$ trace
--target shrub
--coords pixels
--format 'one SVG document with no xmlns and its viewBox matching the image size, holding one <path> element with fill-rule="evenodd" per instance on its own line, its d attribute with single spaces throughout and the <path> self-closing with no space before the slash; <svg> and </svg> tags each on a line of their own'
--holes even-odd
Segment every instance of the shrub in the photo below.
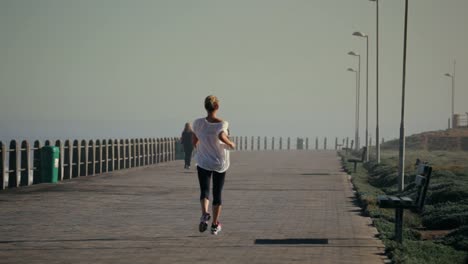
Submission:
<svg viewBox="0 0 468 264">
<path fill-rule="evenodd" d="M 446 202 L 448 203 L 441 203 L 435 206 L 427 206 L 425 211 L 422 215 L 422 224 L 426 227 L 430 229 L 443 229 L 445 230 L 450 229 L 457 228 L 463 225 L 468 224 L 468 204 L 464 204 L 454 203 Z"/>
<path fill-rule="evenodd" d="M 461 250 L 468 251 L 468 225 L 466 225 L 462 227 L 449 234 L 443 239 L 443 243 L 447 245 L 449 245 L 455 248 L 456 249 Z"/>
</svg>

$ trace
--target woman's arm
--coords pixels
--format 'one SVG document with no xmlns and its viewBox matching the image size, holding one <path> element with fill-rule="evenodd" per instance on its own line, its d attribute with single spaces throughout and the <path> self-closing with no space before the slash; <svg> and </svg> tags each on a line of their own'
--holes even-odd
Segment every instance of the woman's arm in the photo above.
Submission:
<svg viewBox="0 0 468 264">
<path fill-rule="evenodd" d="M 197 145 L 199 140 L 198 139 L 196 135 L 194 134 L 196 133 L 192 133 L 192 143 L 195 148 L 196 146 Z"/>
<path fill-rule="evenodd" d="M 220 141 L 221 141 L 227 145 L 232 149 L 235 149 L 235 143 L 232 142 L 224 131 L 220 133 L 219 136 Z"/>
</svg>

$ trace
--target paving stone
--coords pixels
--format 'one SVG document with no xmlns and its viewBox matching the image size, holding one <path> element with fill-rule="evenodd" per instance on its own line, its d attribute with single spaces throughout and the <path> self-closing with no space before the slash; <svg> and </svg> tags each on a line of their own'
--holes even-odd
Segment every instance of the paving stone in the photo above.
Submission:
<svg viewBox="0 0 468 264">
<path fill-rule="evenodd" d="M 226 176 L 222 215 L 223 231 L 217 236 L 198 232 L 198 221 L 200 213 L 198 182 L 195 169 L 184 170 L 182 161 L 171 162 L 154 166 L 68 180 L 55 185 L 44 184 L 0 192 L 0 263 L 293 263 L 383 263 L 384 244 L 374 237 L 377 233 L 369 218 L 360 216 L 359 209 L 353 203 L 354 197 L 348 175 L 340 171 L 340 163 L 334 151 L 264 151 L 258 152 L 232 152 L 232 165 Z"/>
</svg>

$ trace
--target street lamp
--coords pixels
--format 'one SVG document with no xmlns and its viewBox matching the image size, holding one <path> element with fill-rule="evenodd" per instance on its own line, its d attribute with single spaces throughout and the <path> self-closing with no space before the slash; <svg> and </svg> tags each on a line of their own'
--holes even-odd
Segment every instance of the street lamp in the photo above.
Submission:
<svg viewBox="0 0 468 264">
<path fill-rule="evenodd" d="M 379 125 L 379 0 L 370 0 L 368 1 L 375 2 L 376 2 L 376 159 L 378 165 L 380 162 L 380 146 Z"/>
<path fill-rule="evenodd" d="M 368 35 L 365 34 L 361 32 L 354 32 L 352 35 L 357 37 L 366 38 L 366 130 L 365 135 L 366 145 L 365 143 L 366 149 L 366 155 L 365 160 L 369 162 L 369 150 L 368 141 L 369 143 L 368 134 L 368 82 L 369 78 L 368 74 L 369 64 L 369 40 Z"/>
<path fill-rule="evenodd" d="M 455 71 L 456 63 L 454 60 L 454 69 L 453 74 L 447 73 L 444 75 L 451 78 L 452 80 L 452 94 L 451 111 L 452 129 L 456 127 L 456 126 L 454 118 L 454 105 L 455 87 Z"/>
<path fill-rule="evenodd" d="M 359 72 L 352 68 L 348 68 L 347 71 L 352 72 L 354 72 L 356 75 L 356 88 L 355 113 L 355 149 L 358 150 L 357 144 L 359 135 L 358 131 L 359 129 L 359 110 L 358 87 L 358 74 Z"/>
<path fill-rule="evenodd" d="M 353 51 L 351 51 L 347 53 L 349 54 L 347 55 L 358 57 L 358 62 L 357 81 L 357 95 L 356 93 L 357 99 L 357 130 L 358 136 L 356 142 L 356 150 L 359 150 L 359 133 L 360 111 L 360 85 L 361 59 L 361 55 L 358 54 Z"/>
<path fill-rule="evenodd" d="M 405 99 L 406 77 L 406 68 L 407 48 L 407 44 L 408 6 L 408 0 L 405 0 L 404 33 L 403 56 L 403 64 L 402 87 L 402 93 L 401 116 L 400 130 L 399 147 L 399 155 L 398 178 L 398 189 L 401 193 L 404 189 L 405 157 L 405 129 L 404 125 L 405 115 Z M 395 212 L 395 228 L 396 240 L 400 243 L 402 242 L 403 218 L 403 208 L 397 208 Z"/>
</svg>

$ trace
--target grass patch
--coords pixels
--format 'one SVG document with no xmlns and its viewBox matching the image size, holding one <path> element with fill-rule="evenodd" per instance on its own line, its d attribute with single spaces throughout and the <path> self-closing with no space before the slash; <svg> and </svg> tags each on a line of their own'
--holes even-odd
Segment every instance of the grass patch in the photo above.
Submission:
<svg viewBox="0 0 468 264">
<path fill-rule="evenodd" d="M 424 161 L 429 161 L 434 170 L 428 192 L 427 205 L 423 214 L 414 213 L 409 210 L 405 210 L 404 217 L 404 228 L 403 235 L 404 243 L 400 245 L 394 241 L 394 209 L 382 209 L 378 207 L 376 197 L 381 194 L 397 194 L 397 172 L 398 152 L 392 151 L 383 151 L 381 164 L 370 162 L 358 165 L 356 173 L 352 173 L 352 181 L 356 190 L 356 195 L 365 214 L 373 218 L 374 224 L 378 230 L 381 238 L 385 245 L 388 256 L 396 263 L 448 263 L 452 264 L 461 263 L 468 263 L 468 179 L 467 181 L 468 164 L 462 164 L 458 155 L 448 152 L 408 151 L 406 155 L 405 195 L 416 196 L 416 189 L 413 182 L 415 176 L 411 174 L 414 170 L 414 161 L 418 158 Z M 457 228 L 454 232 L 439 240 L 421 240 L 420 229 L 452 229 Z M 346 162 L 348 156 L 341 152 L 344 166 L 350 172 L 354 164 Z M 463 152 L 463 157 L 468 161 L 468 154 Z"/>
</svg>

